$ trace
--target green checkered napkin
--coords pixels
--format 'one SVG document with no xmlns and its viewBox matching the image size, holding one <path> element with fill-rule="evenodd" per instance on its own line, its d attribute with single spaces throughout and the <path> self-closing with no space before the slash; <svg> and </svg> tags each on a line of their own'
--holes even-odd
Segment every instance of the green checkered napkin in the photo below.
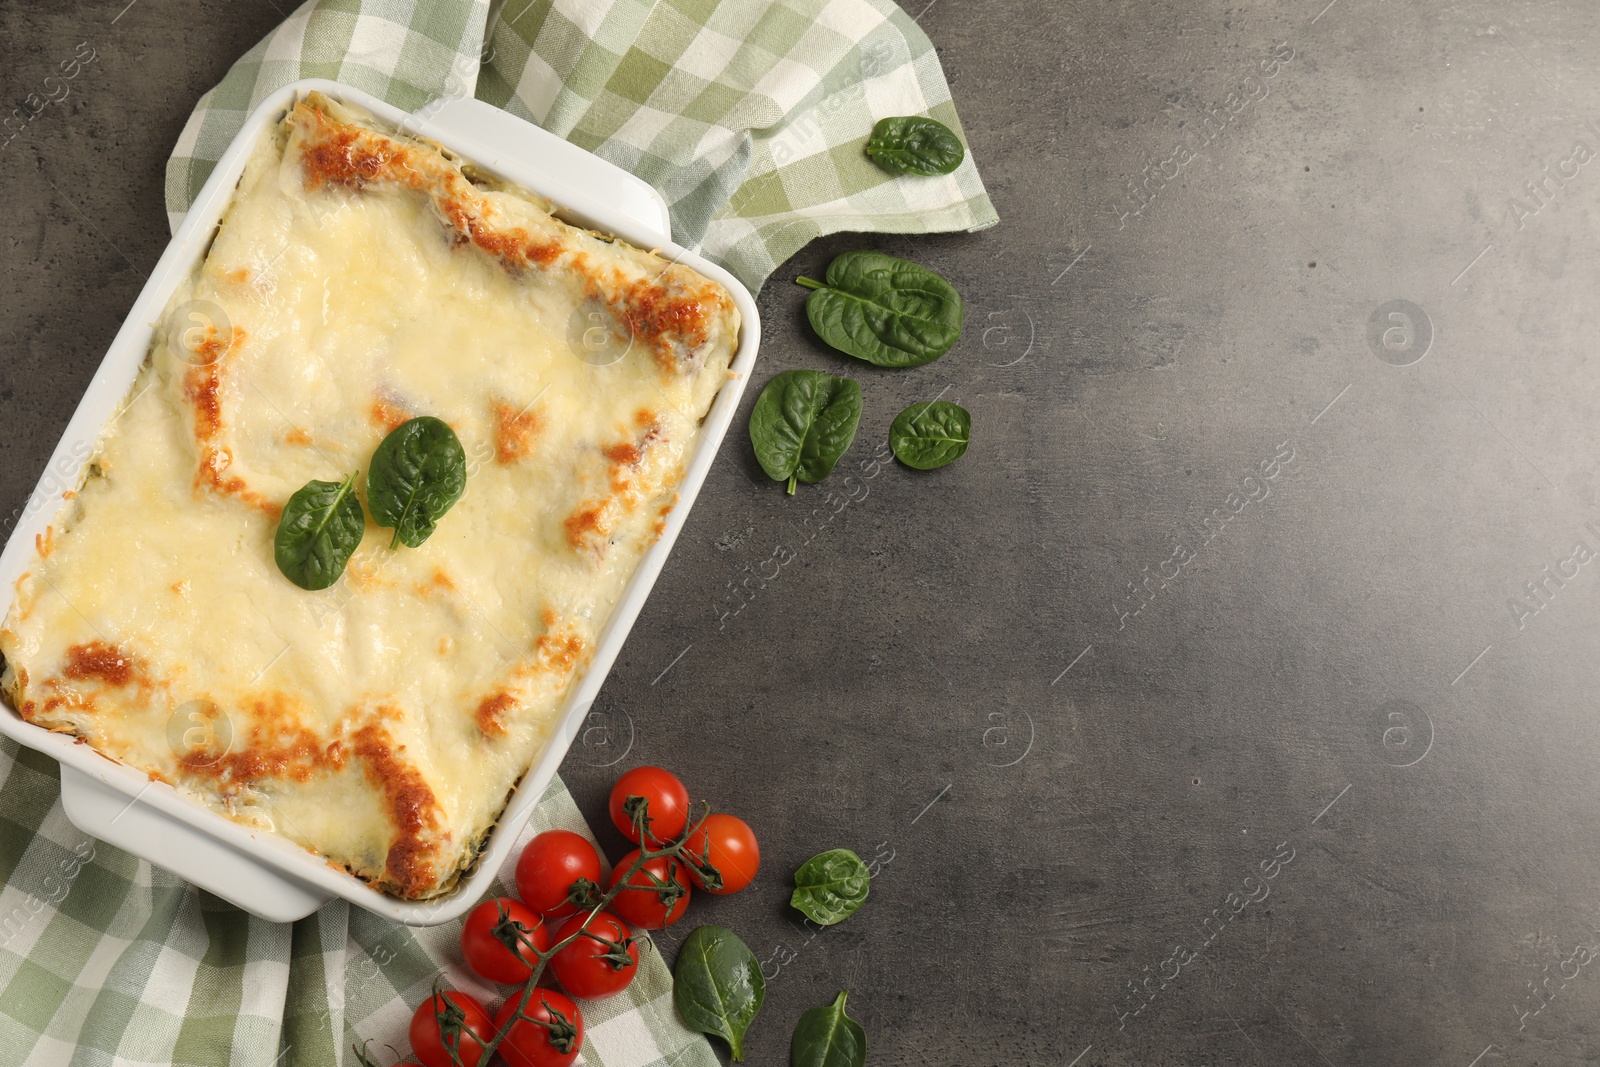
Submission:
<svg viewBox="0 0 1600 1067">
<path fill-rule="evenodd" d="M 180 1065 L 188 1067 L 327 1067 L 355 1062 L 350 1045 L 370 1038 L 377 1063 L 394 1061 L 385 1044 L 406 1052 L 409 1017 L 442 971 L 447 985 L 473 994 L 493 1008 L 501 996 L 459 963 L 459 922 L 416 931 L 336 901 L 291 926 L 256 919 L 156 866 L 82 834 L 63 815 L 55 761 L 7 741 L 0 749 L 0 1020 L 0 1064 L 31 1067 Z M 581 1062 L 596 1067 L 717 1067 L 707 1041 L 683 1027 L 674 1014 L 669 968 L 647 945 L 637 976 L 624 995 L 584 1005 L 587 1034 Z M 557 780 L 547 791 L 518 843 L 555 826 L 589 833 L 565 787 Z M 502 870 L 494 892 L 510 892 L 514 855 Z"/>
<path fill-rule="evenodd" d="M 203 98 L 179 139 L 167 170 L 166 197 L 174 228 L 250 110 L 269 93 L 300 77 L 331 77 L 412 111 L 438 97 L 474 95 L 562 136 L 652 183 L 670 204 L 675 240 L 725 266 L 754 292 L 779 264 L 817 236 L 842 231 L 921 233 L 981 229 L 998 221 L 970 156 L 951 176 L 896 179 L 877 168 L 862 151 L 874 121 L 890 115 L 929 114 L 960 132 L 959 120 L 931 42 L 892 0 L 506 0 L 504 4 L 403 2 L 399 0 L 326 0 L 307 4 L 236 64 L 226 79 Z"/>
<path fill-rule="evenodd" d="M 282 85 L 305 77 L 335 78 L 411 111 L 438 97 L 472 94 L 557 133 L 651 182 L 668 199 L 677 241 L 726 266 L 754 291 L 779 263 L 817 236 L 844 230 L 912 233 L 980 229 L 997 220 L 971 159 L 943 178 L 891 178 L 872 165 L 861 151 L 874 120 L 893 114 L 928 114 L 961 129 L 928 38 L 889 0 L 509 0 L 505 3 L 311 0 L 246 55 L 197 106 L 168 164 L 166 198 L 174 227 L 253 105 Z M 0 1065 L 323 1067 L 353 1063 L 349 1045 L 371 1038 L 379 1062 L 390 1062 L 389 1044 L 405 1053 L 407 1021 L 441 970 L 452 987 L 498 999 L 458 963 L 459 924 L 412 931 L 337 901 L 292 926 L 250 917 L 165 871 L 78 832 L 63 815 L 54 761 L 6 742 L 0 752 Z M 637 979 L 623 996 L 586 1006 L 587 1038 L 581 1062 L 597 1067 L 715 1067 L 716 1054 L 674 1016 L 667 966 L 647 951 Z M 559 779 L 542 800 L 522 839 L 556 826 L 589 832 Z"/>
</svg>

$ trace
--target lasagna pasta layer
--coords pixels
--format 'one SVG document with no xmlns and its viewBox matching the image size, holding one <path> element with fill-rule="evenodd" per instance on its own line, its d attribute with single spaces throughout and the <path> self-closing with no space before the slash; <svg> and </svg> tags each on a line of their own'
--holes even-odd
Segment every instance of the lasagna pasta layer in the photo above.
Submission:
<svg viewBox="0 0 1600 1067">
<path fill-rule="evenodd" d="M 206 260 L 172 300 L 136 387 L 97 445 L 86 480 L 41 539 L 0 635 L 6 695 L 29 721 L 63 731 L 251 826 L 281 833 L 389 893 L 415 900 L 452 888 L 552 731 L 561 705 L 642 554 L 660 533 L 703 419 L 728 372 L 740 325 L 728 292 L 691 269 L 559 221 L 543 201 L 483 179 L 439 148 L 380 128 L 369 116 L 313 94 L 256 147 Z M 375 447 L 399 423 L 425 413 L 450 423 L 469 455 L 466 492 L 421 548 L 390 550 L 390 532 L 370 525 L 340 582 L 319 594 L 299 589 L 276 570 L 272 543 L 283 503 L 308 480 L 363 479 Z"/>
</svg>

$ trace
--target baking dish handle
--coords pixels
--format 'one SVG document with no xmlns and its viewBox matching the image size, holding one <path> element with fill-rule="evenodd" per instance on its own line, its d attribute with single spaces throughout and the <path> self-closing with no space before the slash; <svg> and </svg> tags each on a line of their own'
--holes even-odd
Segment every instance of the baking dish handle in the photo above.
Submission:
<svg viewBox="0 0 1600 1067">
<path fill-rule="evenodd" d="M 667 204 L 659 192 L 645 181 L 558 136 L 483 101 L 472 98 L 440 98 L 411 114 L 412 133 L 437 140 L 444 133 L 453 145 L 466 144 L 473 162 L 547 198 L 566 210 L 561 213 L 590 228 L 601 228 L 593 211 L 622 213 L 669 241 L 671 236 L 671 222 Z"/>
<path fill-rule="evenodd" d="M 224 843 L 144 805 L 120 791 L 64 763 L 60 765 L 60 784 L 64 810 L 72 823 L 91 836 L 142 857 L 266 920 L 289 923 L 310 914 L 331 899 L 332 895 L 285 876 L 281 871 L 260 863 Z"/>
</svg>

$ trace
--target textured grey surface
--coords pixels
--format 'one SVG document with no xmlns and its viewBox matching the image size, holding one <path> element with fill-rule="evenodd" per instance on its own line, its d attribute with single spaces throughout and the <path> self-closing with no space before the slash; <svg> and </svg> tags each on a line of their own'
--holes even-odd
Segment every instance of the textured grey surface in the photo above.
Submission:
<svg viewBox="0 0 1600 1067">
<path fill-rule="evenodd" d="M 658 761 L 760 833 L 766 862 L 758 889 L 694 909 L 742 932 L 772 977 L 749 1060 L 782 1063 L 792 1021 L 848 986 L 877 1064 L 1563 1064 L 1600 1061 L 1600 984 L 1579 948 L 1600 942 L 1594 690 L 1600 569 L 1573 560 L 1577 542 L 1600 551 L 1597 191 L 1600 12 L 1581 2 L 1005 2 L 924 8 L 1003 224 L 986 234 L 922 239 L 836 238 L 806 249 L 761 295 L 767 334 L 760 377 L 801 365 L 855 374 L 867 398 L 861 437 L 831 482 L 786 499 L 732 435 L 564 773 L 591 819 L 617 767 Z M 165 239 L 161 165 L 195 97 L 281 16 L 270 3 L 168 3 L 76 7 L 0 3 L 0 68 L 9 107 L 87 40 L 99 58 L 0 155 L 4 187 L 0 506 L 20 504 Z M 862 243 L 935 266 L 968 297 L 966 338 L 939 363 L 900 373 L 847 364 L 809 336 L 791 277 Z M 885 861 L 868 906 L 842 926 L 811 936 L 785 907 L 785 876 L 809 854 L 836 845 Z M 975 443 L 964 460 L 929 476 L 869 462 L 895 412 L 940 393 L 973 411 Z M 1385 317 L 1395 299 L 1420 306 L 1429 323 Z"/>
</svg>

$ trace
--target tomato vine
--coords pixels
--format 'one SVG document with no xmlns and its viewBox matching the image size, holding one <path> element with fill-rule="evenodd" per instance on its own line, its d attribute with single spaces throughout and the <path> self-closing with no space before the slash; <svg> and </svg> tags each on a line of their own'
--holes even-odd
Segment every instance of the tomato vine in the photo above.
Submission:
<svg viewBox="0 0 1600 1067">
<path fill-rule="evenodd" d="M 667 910 L 688 891 L 674 876 L 664 881 L 646 870 L 647 882 L 631 885 L 632 877 L 650 861 L 670 857 L 706 878 L 720 880 L 721 875 L 706 855 L 696 856 L 688 845 L 712 813 L 707 803 L 703 811 L 679 836 L 655 849 L 642 842 L 622 877 L 614 877 L 609 890 L 590 883 L 583 887 L 583 906 L 589 909 L 578 929 L 543 949 L 520 923 L 506 921 L 496 924 L 495 937 L 531 966 L 530 976 L 507 998 L 516 1007 L 488 1041 L 480 1043 L 467 1027 L 464 1013 L 436 990 L 432 1003 L 441 1041 L 453 1067 L 477 1067 L 488 1064 L 504 1040 L 520 1022 L 547 1030 L 553 1046 L 569 1052 L 577 1021 L 567 1019 L 559 1010 L 548 1008 L 549 1020 L 532 1016 L 526 1009 L 539 1003 L 535 990 L 550 960 L 580 938 L 590 939 L 608 950 L 599 957 L 619 969 L 630 964 L 629 947 L 636 942 L 632 933 L 615 939 L 588 930 L 589 926 L 624 891 L 655 893 Z M 644 832 L 650 820 L 647 803 L 628 806 L 640 842 L 654 840 Z M 353 1047 L 361 1067 L 375 1067 L 362 1045 Z M 462 1055 L 464 1041 L 477 1048 L 477 1055 L 469 1061 Z"/>
</svg>

